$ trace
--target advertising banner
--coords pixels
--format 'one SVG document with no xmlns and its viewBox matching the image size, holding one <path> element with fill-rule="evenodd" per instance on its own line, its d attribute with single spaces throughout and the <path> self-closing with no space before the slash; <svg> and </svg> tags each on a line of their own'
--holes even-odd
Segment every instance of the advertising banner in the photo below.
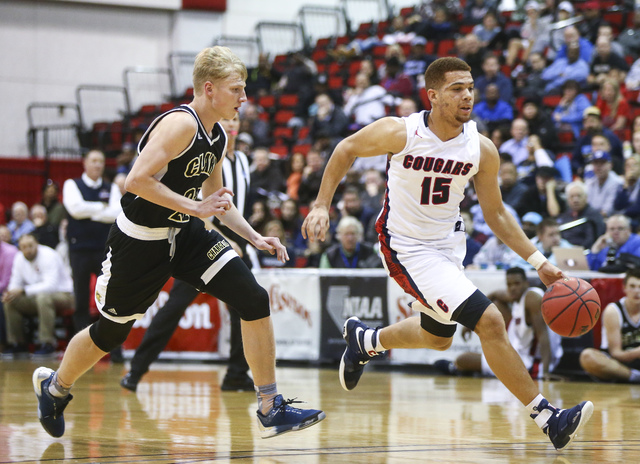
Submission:
<svg viewBox="0 0 640 464">
<path fill-rule="evenodd" d="M 371 328 L 389 325 L 389 316 L 387 304 L 387 277 L 383 277 L 363 275 L 344 275 L 328 276 L 324 275 L 320 277 L 320 283 L 322 307 L 321 340 L 320 352 L 322 361 L 339 361 L 345 348 L 345 342 L 342 336 L 342 330 L 345 320 L 352 316 L 356 316 Z"/>
<path fill-rule="evenodd" d="M 319 278 L 317 273 L 288 273 L 275 271 L 259 271 L 255 273 L 257 281 L 268 291 L 270 298 L 271 312 L 276 342 L 276 357 L 280 360 L 311 360 L 316 361 L 319 357 L 320 313 Z"/>
<path fill-rule="evenodd" d="M 196 352 L 201 354 L 192 357 L 199 359 L 218 358 L 218 333 L 220 329 L 220 317 L 217 299 L 206 294 L 199 294 L 187 308 L 165 350 L 165 357 L 167 352 Z M 135 350 L 139 345 L 145 332 L 155 315 L 168 299 L 170 290 L 173 284 L 173 279 L 170 279 L 165 285 L 154 303 L 147 311 L 142 319 L 136 321 L 123 347 L 126 350 Z"/>
</svg>

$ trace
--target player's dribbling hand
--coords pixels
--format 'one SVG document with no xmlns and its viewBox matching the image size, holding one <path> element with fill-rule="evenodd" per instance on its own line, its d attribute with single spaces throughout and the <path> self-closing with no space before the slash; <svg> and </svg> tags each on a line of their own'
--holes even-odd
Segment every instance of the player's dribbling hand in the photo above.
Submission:
<svg viewBox="0 0 640 464">
<path fill-rule="evenodd" d="M 262 237 L 262 236 L 253 242 L 253 245 L 258 249 L 267 251 L 273 255 L 275 254 L 277 258 L 280 262 L 284 263 L 289 260 L 288 252 L 286 248 L 280 241 L 277 237 Z"/>
<path fill-rule="evenodd" d="M 217 191 L 202 200 L 198 205 L 196 209 L 196 216 L 202 218 L 207 218 L 213 216 L 222 216 L 232 207 L 232 199 L 233 193 L 230 189 L 223 187 Z"/>
<path fill-rule="evenodd" d="M 314 206 L 305 219 L 301 228 L 302 235 L 304 239 L 308 239 L 311 241 L 319 240 L 324 241 L 326 232 L 329 227 L 329 213 L 327 208 Z"/>
<path fill-rule="evenodd" d="M 566 275 L 557 267 L 552 264 L 548 261 L 545 261 L 538 271 L 539 276 L 543 284 L 547 287 L 557 280 L 561 279 L 566 278 Z"/>
</svg>

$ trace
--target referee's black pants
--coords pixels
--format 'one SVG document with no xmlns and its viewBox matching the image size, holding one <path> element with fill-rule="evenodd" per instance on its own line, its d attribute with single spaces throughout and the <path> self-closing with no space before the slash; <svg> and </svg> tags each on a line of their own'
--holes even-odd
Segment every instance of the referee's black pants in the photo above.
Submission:
<svg viewBox="0 0 640 464">
<path fill-rule="evenodd" d="M 199 291 L 184 281 L 175 279 L 167 301 L 163 307 L 159 309 L 145 333 L 142 340 L 131 361 L 130 375 L 134 378 L 139 379 L 148 371 L 150 365 L 155 361 L 166 346 L 178 325 L 180 320 L 187 308 L 198 295 Z M 242 341 L 240 317 L 234 309 L 229 307 L 231 323 L 230 357 L 227 375 L 232 377 L 246 374 L 249 368 L 244 355 Z"/>
<path fill-rule="evenodd" d="M 93 321 L 89 313 L 90 299 L 95 297 L 90 293 L 91 277 L 92 274 L 96 276 L 100 275 L 105 255 L 103 249 L 98 250 L 69 250 L 69 258 L 73 281 L 75 301 L 75 311 L 73 317 L 75 331 L 78 332 L 90 325 Z"/>
</svg>

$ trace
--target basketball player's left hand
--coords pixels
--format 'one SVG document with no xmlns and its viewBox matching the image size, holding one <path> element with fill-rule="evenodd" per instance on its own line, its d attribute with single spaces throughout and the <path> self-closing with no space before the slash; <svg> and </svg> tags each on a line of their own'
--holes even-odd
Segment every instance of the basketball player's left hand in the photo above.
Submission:
<svg viewBox="0 0 640 464">
<path fill-rule="evenodd" d="M 544 285 L 548 287 L 550 285 L 557 280 L 568 277 L 560 269 L 552 264 L 548 261 L 545 261 L 538 271 L 539 276 Z"/>
<path fill-rule="evenodd" d="M 284 263 L 289 260 L 289 258 L 286 247 L 283 245 L 277 237 L 261 237 L 253 242 L 254 246 L 258 249 L 268 251 L 271 255 L 276 255 L 278 260 Z"/>
</svg>

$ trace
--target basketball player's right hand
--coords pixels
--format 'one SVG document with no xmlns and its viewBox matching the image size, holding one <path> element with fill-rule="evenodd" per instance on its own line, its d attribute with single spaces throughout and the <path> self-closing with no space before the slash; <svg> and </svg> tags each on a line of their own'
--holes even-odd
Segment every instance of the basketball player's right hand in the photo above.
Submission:
<svg viewBox="0 0 640 464">
<path fill-rule="evenodd" d="M 224 215 L 232 206 L 232 199 L 233 193 L 230 189 L 223 187 L 217 191 L 197 203 L 196 211 L 194 215 L 200 218 L 208 218 L 215 215 L 220 216 Z"/>
<path fill-rule="evenodd" d="M 329 227 L 329 215 L 328 208 L 318 206 L 314 206 L 305 219 L 301 228 L 302 235 L 304 239 L 308 239 L 312 241 L 319 240 L 324 241 L 326 232 Z"/>
<path fill-rule="evenodd" d="M 557 267 L 552 264 L 547 260 L 543 264 L 538 271 L 539 276 L 544 285 L 548 287 L 550 285 L 557 280 L 567 278 L 567 276 Z"/>
</svg>

